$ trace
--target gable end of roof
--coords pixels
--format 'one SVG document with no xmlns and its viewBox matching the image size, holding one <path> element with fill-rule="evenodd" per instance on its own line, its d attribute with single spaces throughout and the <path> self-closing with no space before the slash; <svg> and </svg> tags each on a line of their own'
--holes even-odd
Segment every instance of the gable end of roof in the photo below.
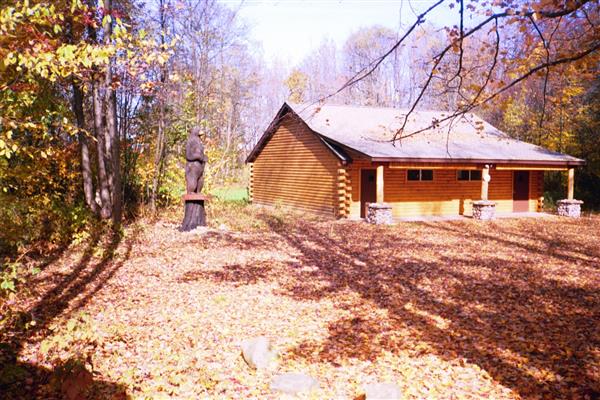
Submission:
<svg viewBox="0 0 600 400">
<path fill-rule="evenodd" d="M 285 116 L 290 115 L 302 123 L 306 128 L 310 132 L 317 137 L 330 152 L 343 163 L 351 162 L 351 159 L 343 149 L 320 134 L 311 129 L 301 116 L 300 116 L 286 103 L 284 103 L 277 113 L 275 117 L 245 160 L 246 163 L 254 162 L 260 153 L 280 126 Z"/>
</svg>

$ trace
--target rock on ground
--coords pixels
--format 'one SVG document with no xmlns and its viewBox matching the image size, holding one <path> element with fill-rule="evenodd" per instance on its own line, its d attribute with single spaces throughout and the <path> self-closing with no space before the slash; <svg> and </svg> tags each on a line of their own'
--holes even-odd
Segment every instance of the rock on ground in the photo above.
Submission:
<svg viewBox="0 0 600 400">
<path fill-rule="evenodd" d="M 317 380 L 307 375 L 299 373 L 289 373 L 275 376 L 271 384 L 271 389 L 274 390 L 289 394 L 295 394 L 305 392 L 309 392 L 318 388 L 318 384 Z"/>
<path fill-rule="evenodd" d="M 399 400 L 401 397 L 401 390 L 397 385 L 389 383 L 375 383 L 364 386 L 365 398 L 367 400 Z"/>
<path fill-rule="evenodd" d="M 246 363 L 252 368 L 261 370 L 263 369 L 267 369 L 276 356 L 268 339 L 262 336 L 255 338 L 249 339 L 241 343 L 242 351 L 242 355 Z"/>
</svg>

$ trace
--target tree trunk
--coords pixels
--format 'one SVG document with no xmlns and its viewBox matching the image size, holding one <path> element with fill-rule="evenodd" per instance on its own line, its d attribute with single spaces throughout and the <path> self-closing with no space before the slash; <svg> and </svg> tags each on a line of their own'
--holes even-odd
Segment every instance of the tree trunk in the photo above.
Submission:
<svg viewBox="0 0 600 400">
<path fill-rule="evenodd" d="M 165 103 L 164 92 L 166 88 L 167 74 L 166 68 L 164 65 L 161 69 L 160 81 L 161 83 L 161 91 L 158 100 L 159 113 L 158 128 L 154 161 L 154 174 L 152 183 L 150 204 L 152 212 L 155 213 L 157 209 L 157 200 L 158 190 L 163 171 L 165 155 L 166 140 L 165 129 Z M 161 45 L 164 45 L 166 41 L 165 36 L 167 20 L 166 17 L 164 0 L 159 0 L 159 16 L 161 31 Z"/>
<path fill-rule="evenodd" d="M 71 84 L 73 93 L 72 102 L 72 108 L 75 116 L 78 129 L 78 138 L 80 151 L 82 180 L 84 196 L 86 204 L 94 214 L 99 215 L 99 207 L 95 200 L 92 172 L 90 161 L 90 155 L 88 139 L 85 130 L 86 130 L 85 117 L 83 104 L 84 100 L 84 95 L 79 82 L 75 78 L 71 78 Z M 72 18 L 65 19 L 66 27 L 66 34 L 68 43 L 73 44 L 74 40 L 72 27 L 73 23 Z"/>
<path fill-rule="evenodd" d="M 200 226 L 206 226 L 205 200 L 185 200 L 184 218 L 181 227 L 181 231 L 190 231 Z"/>
<path fill-rule="evenodd" d="M 120 166 L 120 140 L 117 127 L 116 94 L 113 85 L 113 77 L 114 59 L 111 58 L 107 67 L 104 84 L 105 88 L 104 99 L 105 113 L 106 111 L 105 137 L 107 148 L 106 154 L 109 167 L 108 181 L 112 198 L 112 216 L 113 226 L 116 228 L 120 226 L 122 214 L 122 202 Z M 110 44 L 112 32 L 112 19 L 106 19 L 103 25 L 104 35 L 104 44 Z M 105 0 L 105 10 L 112 14 L 112 0 Z"/>
<path fill-rule="evenodd" d="M 101 209 L 100 214 L 101 218 L 106 219 L 110 218 L 112 214 L 112 205 L 106 169 L 105 150 L 105 125 L 103 119 L 103 110 L 101 98 L 97 83 L 95 82 L 92 88 L 92 94 L 94 118 L 94 124 L 96 137 L 98 169 L 98 178 L 100 190 Z"/>
<path fill-rule="evenodd" d="M 92 173 L 90 162 L 89 145 L 87 136 L 85 132 L 83 132 L 85 128 L 85 119 L 83 107 L 83 93 L 78 83 L 74 79 L 72 83 L 73 93 L 73 110 L 76 117 L 77 125 L 79 129 L 78 137 L 81 157 L 81 168 L 84 194 L 86 203 L 93 213 L 97 215 L 99 214 L 99 207 L 95 200 Z"/>
<path fill-rule="evenodd" d="M 120 161 L 120 138 L 118 134 L 117 124 L 116 103 L 116 92 L 110 88 L 108 96 L 107 119 L 108 133 L 111 138 L 111 166 L 112 188 L 112 214 L 113 224 L 116 228 L 120 225 L 122 216 L 122 195 Z"/>
<path fill-rule="evenodd" d="M 152 185 L 151 196 L 151 208 L 153 213 L 156 212 L 157 206 L 156 204 L 157 200 L 157 195 L 160 178 L 162 173 L 162 169 L 164 154 L 164 135 L 164 126 L 163 103 L 162 98 L 159 102 L 159 111 L 158 132 L 157 137 L 155 154 L 154 161 L 154 173 Z"/>
<path fill-rule="evenodd" d="M 112 204 L 106 168 L 105 141 L 105 128 L 104 113 L 102 97 L 102 93 L 100 92 L 101 80 L 98 75 L 97 71 L 94 71 L 92 82 L 92 109 L 94 117 L 94 132 L 96 141 L 98 174 L 97 184 L 99 188 L 100 206 L 100 218 L 105 219 L 110 218 L 112 213 Z M 87 26 L 89 38 L 93 43 L 97 43 L 97 33 L 95 28 L 91 24 Z M 94 0 L 87 0 L 88 6 L 93 10 L 96 5 Z"/>
</svg>

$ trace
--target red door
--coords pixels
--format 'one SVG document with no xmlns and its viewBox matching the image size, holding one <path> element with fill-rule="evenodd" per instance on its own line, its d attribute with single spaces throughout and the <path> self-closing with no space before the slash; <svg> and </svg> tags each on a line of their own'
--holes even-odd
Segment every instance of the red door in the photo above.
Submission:
<svg viewBox="0 0 600 400">
<path fill-rule="evenodd" d="M 513 171 L 513 212 L 529 212 L 529 180 L 530 176 L 529 171 Z"/>
<path fill-rule="evenodd" d="M 361 218 L 365 218 L 366 214 L 366 204 L 376 202 L 376 170 L 372 169 L 361 169 L 361 186 L 360 195 L 361 209 L 360 214 Z"/>
</svg>

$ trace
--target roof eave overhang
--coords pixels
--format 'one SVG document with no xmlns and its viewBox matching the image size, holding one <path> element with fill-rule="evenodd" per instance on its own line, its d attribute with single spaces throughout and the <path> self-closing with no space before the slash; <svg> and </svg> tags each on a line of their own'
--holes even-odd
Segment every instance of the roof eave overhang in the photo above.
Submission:
<svg viewBox="0 0 600 400">
<path fill-rule="evenodd" d="M 538 165 L 559 166 L 570 167 L 581 166 L 586 164 L 585 160 L 528 160 L 524 159 L 520 160 L 492 159 L 483 159 L 437 158 L 417 158 L 395 157 L 371 157 L 370 158 L 372 162 L 395 162 L 418 163 L 434 163 L 457 164 L 517 164 Z"/>
</svg>

